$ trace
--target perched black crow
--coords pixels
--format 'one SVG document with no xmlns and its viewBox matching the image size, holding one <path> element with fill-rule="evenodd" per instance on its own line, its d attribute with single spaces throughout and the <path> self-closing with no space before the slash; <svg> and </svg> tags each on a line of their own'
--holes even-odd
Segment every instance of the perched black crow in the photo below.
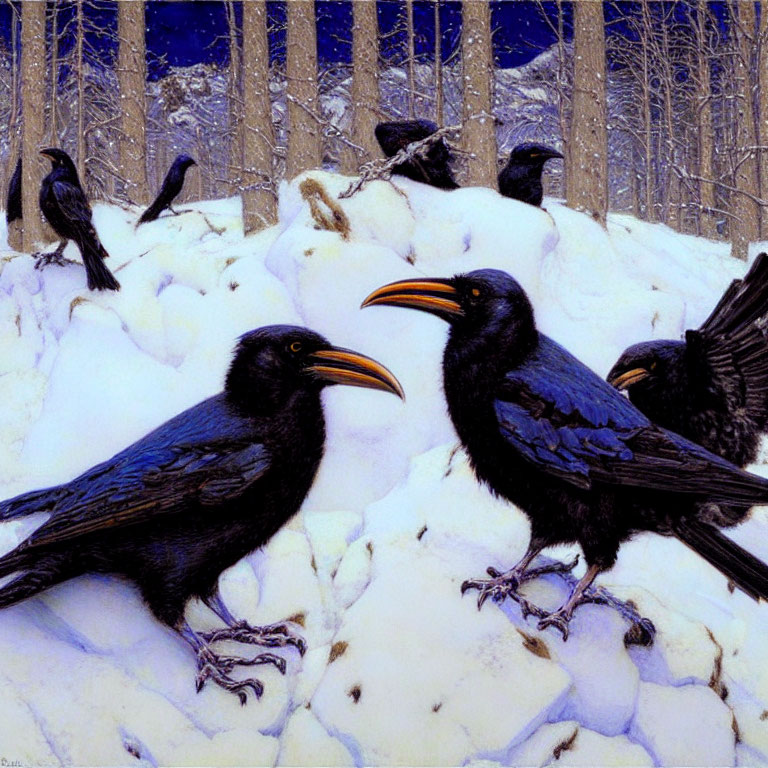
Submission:
<svg viewBox="0 0 768 768">
<path fill-rule="evenodd" d="M 607 381 L 621 390 L 626 390 L 632 403 L 657 424 L 680 434 L 742 467 L 756 459 L 761 434 L 768 428 L 768 256 L 764 253 L 758 256 L 744 279 L 733 281 L 709 317 L 698 330 L 687 330 L 684 340 L 660 340 L 644 342 L 627 348 L 608 374 Z"/>
<path fill-rule="evenodd" d="M 40 263 L 51 262 L 60 258 L 69 240 L 74 240 L 80 250 L 87 276 L 89 290 L 120 290 L 120 284 L 102 261 L 109 255 L 101 243 L 92 222 L 92 211 L 80 183 L 75 165 L 66 152 L 57 148 L 46 148 L 39 153 L 52 161 L 52 169 L 42 182 L 39 200 L 41 210 L 47 221 L 62 240 L 56 251 L 51 254 L 44 254 Z"/>
<path fill-rule="evenodd" d="M 180 633 L 193 648 L 198 660 L 198 691 L 208 678 L 245 701 L 248 687 L 259 697 L 263 687 L 258 680 L 237 681 L 228 674 L 237 665 L 272 663 L 284 670 L 284 660 L 269 653 L 250 660 L 215 655 L 208 643 L 226 639 L 272 647 L 294 644 L 303 654 L 304 642 L 283 624 L 256 628 L 232 617 L 218 594 L 219 573 L 267 541 L 296 513 L 311 486 L 324 450 L 325 428 L 320 393 L 325 386 L 334 383 L 378 389 L 403 396 L 399 383 L 386 368 L 361 354 L 332 346 L 316 332 L 293 326 L 269 326 L 247 333 L 241 338 L 229 370 L 224 391 L 179 414 L 115 456 L 62 486 L 32 492 L 0 503 L 0 521 L 45 511 L 51 517 L 11 552 L 0 558 L 0 578 L 18 572 L 18 576 L 0 589 L 0 607 L 6 607 L 58 583 L 88 572 L 120 574 L 135 582 L 156 617 Z M 197 634 L 184 620 L 184 606 L 193 595 L 201 598 L 228 627 L 206 634 Z"/>
<path fill-rule="evenodd" d="M 499 192 L 503 195 L 536 206 L 540 206 L 543 198 L 543 188 L 541 180 L 544 165 L 547 160 L 557 158 L 563 158 L 562 154 L 547 146 L 535 143 L 523 143 L 513 149 L 506 165 L 498 175 Z"/>
<path fill-rule="evenodd" d="M 432 313 L 449 322 L 450 332 L 443 359 L 444 388 L 450 414 L 478 478 L 524 511 L 531 520 L 531 543 L 523 559 L 504 575 L 491 569 L 491 581 L 466 581 L 462 589 L 480 588 L 480 605 L 487 595 L 501 600 L 506 594 L 521 602 L 524 611 L 542 617 L 539 627 L 554 626 L 567 638 L 569 620 L 578 604 L 592 600 L 587 590 L 598 573 L 614 566 L 620 544 L 638 530 L 675 535 L 754 598 L 768 598 L 768 566 L 725 537 L 714 524 L 719 503 L 750 505 L 768 502 L 768 480 L 749 474 L 698 445 L 653 424 L 623 396 L 551 339 L 537 332 L 532 307 L 522 287 L 504 271 L 480 270 L 448 279 L 407 280 L 378 288 L 362 305 L 386 304 L 410 307 Z M 549 615 L 522 600 L 516 592 L 529 565 L 545 546 L 578 541 L 589 566 L 564 605 Z"/>
<path fill-rule="evenodd" d="M 156 220 L 165 208 L 176 214 L 171 205 L 176 196 L 180 193 L 183 186 L 186 172 L 188 168 L 196 163 L 191 157 L 185 154 L 179 154 L 174 161 L 164 178 L 161 189 L 153 203 L 144 211 L 139 220 L 139 224 Z"/>
<path fill-rule="evenodd" d="M 424 157 L 418 157 L 396 166 L 393 170 L 393 174 L 400 175 L 438 188 L 451 190 L 459 187 L 452 175 L 450 164 L 453 158 L 449 149 L 442 138 L 431 145 Z M 421 119 L 420 120 L 398 121 L 379 123 L 375 129 L 375 135 L 384 153 L 388 158 L 393 156 L 413 142 L 422 140 L 438 131 L 438 126 L 432 121 Z"/>
<path fill-rule="evenodd" d="M 21 182 L 22 164 L 21 157 L 19 157 L 9 183 L 8 190 L 6 212 L 6 219 L 8 226 L 14 221 L 22 218 L 22 195 Z"/>
</svg>

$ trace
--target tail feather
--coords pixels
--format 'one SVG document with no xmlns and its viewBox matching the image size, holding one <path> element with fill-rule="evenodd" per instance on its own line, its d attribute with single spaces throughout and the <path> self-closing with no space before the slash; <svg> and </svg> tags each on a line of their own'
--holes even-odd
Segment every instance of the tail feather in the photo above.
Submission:
<svg viewBox="0 0 768 768">
<path fill-rule="evenodd" d="M 95 245 L 91 243 L 82 243 L 81 248 L 82 257 L 86 270 L 89 290 L 120 290 L 120 284 L 105 264 L 103 258 L 109 255 L 98 240 Z"/>
<path fill-rule="evenodd" d="M 764 315 L 768 314 L 768 254 L 762 253 L 757 256 L 750 269 L 743 279 L 733 281 L 723 295 L 710 315 L 698 331 L 710 335 L 733 334 L 751 324 Z"/>
<path fill-rule="evenodd" d="M 144 212 L 139 219 L 138 223 L 140 224 L 153 221 L 157 219 L 164 208 L 161 200 L 158 197 Z"/>
<path fill-rule="evenodd" d="M 753 555 L 729 539 L 715 527 L 703 522 L 687 520 L 679 522 L 674 526 L 677 537 L 733 582 L 742 590 L 755 600 L 768 600 L 768 566 Z"/>
</svg>

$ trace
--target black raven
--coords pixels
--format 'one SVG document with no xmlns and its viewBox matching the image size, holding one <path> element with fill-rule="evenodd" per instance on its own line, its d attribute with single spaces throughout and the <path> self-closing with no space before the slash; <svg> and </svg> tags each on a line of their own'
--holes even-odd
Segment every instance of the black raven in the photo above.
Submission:
<svg viewBox="0 0 768 768">
<path fill-rule="evenodd" d="M 22 164 L 21 157 L 19 157 L 16 164 L 14 172 L 11 177 L 8 188 L 6 212 L 6 221 L 9 226 L 14 221 L 22 218 L 22 195 L 21 182 Z"/>
<path fill-rule="evenodd" d="M 452 175 L 450 164 L 453 158 L 450 151 L 442 138 L 430 146 L 424 157 L 416 157 L 393 168 L 393 174 L 400 175 L 438 188 L 451 190 L 459 187 Z M 432 121 L 421 119 L 417 120 L 398 121 L 379 123 L 375 129 L 375 135 L 385 155 L 390 158 L 412 143 L 426 138 L 438 131 L 438 126 Z"/>
<path fill-rule="evenodd" d="M 607 376 L 608 382 L 621 390 L 626 390 L 632 403 L 657 424 L 680 434 L 742 467 L 756 460 L 761 434 L 768 428 L 768 255 L 761 253 L 743 280 L 734 280 L 708 318 L 699 329 L 686 331 L 685 340 L 656 340 L 633 345 L 625 350 Z"/>
<path fill-rule="evenodd" d="M 768 480 L 747 473 L 696 444 L 655 425 L 618 392 L 559 345 L 536 330 L 532 306 L 520 285 L 504 272 L 485 269 L 447 279 L 419 279 L 396 282 L 373 291 L 362 306 L 382 304 L 411 307 L 437 315 L 451 324 L 443 361 L 444 388 L 451 418 L 479 479 L 522 509 L 531 521 L 531 542 L 523 559 L 504 575 L 490 569 L 491 581 L 466 581 L 462 589 L 480 588 L 480 605 L 488 595 L 500 600 L 506 594 L 521 602 L 524 611 L 541 617 L 539 627 L 554 626 L 567 638 L 569 621 L 576 606 L 591 599 L 587 591 L 597 574 L 614 566 L 620 544 L 637 531 L 650 531 L 678 537 L 755 599 L 768 598 L 768 566 L 726 538 L 713 523 L 718 503 L 750 505 L 768 502 Z M 578 541 L 589 566 L 564 605 L 550 615 L 525 602 L 516 592 L 529 565 L 545 546 Z"/>
<path fill-rule="evenodd" d="M 46 148 L 39 153 L 52 161 L 52 169 L 42 182 L 39 200 L 41 210 L 47 221 L 62 240 L 55 252 L 43 255 L 41 263 L 53 261 L 60 257 L 69 240 L 74 240 L 80 250 L 87 276 L 89 290 L 120 290 L 120 284 L 102 261 L 109 255 L 99 239 L 92 222 L 92 211 L 80 183 L 75 165 L 66 152 L 57 148 Z"/>
<path fill-rule="evenodd" d="M 498 175 L 498 184 L 500 193 L 504 196 L 518 200 L 536 206 L 540 206 L 543 198 L 543 188 L 541 180 L 544 164 L 548 159 L 563 158 L 562 154 L 547 146 L 535 143 L 523 143 L 513 149 L 506 165 Z"/>
<path fill-rule="evenodd" d="M 144 212 L 139 219 L 139 224 L 153 221 L 157 219 L 163 210 L 167 209 L 176 214 L 171 205 L 176 196 L 180 193 L 183 186 L 186 172 L 188 168 L 196 163 L 191 157 L 185 154 L 179 154 L 175 159 L 164 179 L 159 193 L 154 201 Z"/>
<path fill-rule="evenodd" d="M 0 589 L 0 607 L 9 606 L 55 584 L 89 572 L 114 573 L 135 581 L 155 617 L 180 633 L 197 654 L 199 691 L 207 678 L 237 695 L 244 704 L 248 687 L 259 697 L 263 687 L 258 680 L 235 681 L 229 674 L 235 665 L 272 663 L 284 670 L 285 660 L 268 653 L 249 660 L 216 655 L 208 644 L 226 639 L 272 647 L 294 644 L 303 654 L 304 642 L 283 624 L 256 628 L 232 617 L 218 593 L 218 574 L 269 540 L 296 513 L 311 486 L 324 450 L 325 426 L 320 394 L 325 385 L 337 383 L 377 389 L 403 396 L 399 383 L 383 365 L 355 352 L 331 346 L 323 336 L 298 326 L 269 326 L 242 335 L 227 375 L 224 391 L 179 414 L 115 456 L 64 485 L 28 493 L 0 503 L 0 521 L 45 511 L 51 517 L 11 552 L 0 558 L 0 577 L 19 574 Z M 184 621 L 184 605 L 193 596 L 200 597 L 228 627 L 199 635 Z"/>
</svg>

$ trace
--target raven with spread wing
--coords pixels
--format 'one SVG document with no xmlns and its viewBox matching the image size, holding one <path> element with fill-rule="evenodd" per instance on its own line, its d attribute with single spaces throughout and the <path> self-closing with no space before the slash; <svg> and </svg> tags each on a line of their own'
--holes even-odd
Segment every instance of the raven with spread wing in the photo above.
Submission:
<svg viewBox="0 0 768 768">
<path fill-rule="evenodd" d="M 708 318 L 698 330 L 687 330 L 684 340 L 656 340 L 636 344 L 626 349 L 607 376 L 607 381 L 620 390 L 626 390 L 632 403 L 657 424 L 679 433 L 739 466 L 755 462 L 760 438 L 768 427 L 768 254 L 761 253 L 744 278 L 732 282 Z"/>
<path fill-rule="evenodd" d="M 596 575 L 614 565 L 620 545 L 635 532 L 650 531 L 678 537 L 755 599 L 768 599 L 768 566 L 720 533 L 717 507 L 724 504 L 753 505 L 768 502 L 768 480 L 749 474 L 684 437 L 655 425 L 622 395 L 555 342 L 537 331 L 532 306 L 520 285 L 506 273 L 495 270 L 480 270 L 448 279 L 405 280 L 379 288 L 366 299 L 363 306 L 383 304 L 416 308 L 441 317 L 451 325 L 443 360 L 444 387 L 450 415 L 478 478 L 524 511 L 531 521 L 531 542 L 523 559 L 506 574 L 491 573 L 492 580 L 466 582 L 463 588 L 480 588 L 480 597 L 509 595 L 541 618 L 540 627 L 554 626 L 566 636 L 574 608 L 590 599 L 588 591 Z M 529 566 L 544 546 L 578 542 L 589 566 L 567 601 L 549 616 L 516 594 Z"/>
<path fill-rule="evenodd" d="M 198 691 L 208 678 L 245 701 L 247 688 L 260 696 L 263 686 L 257 679 L 235 680 L 229 674 L 236 665 L 273 663 L 283 672 L 286 661 L 271 653 L 250 660 L 217 655 L 209 645 L 219 640 L 232 640 L 270 647 L 294 645 L 303 653 L 305 643 L 284 624 L 254 628 L 232 616 L 218 593 L 218 574 L 266 542 L 296 513 L 311 486 L 324 450 L 325 428 L 320 390 L 334 383 L 384 390 L 402 397 L 402 389 L 393 375 L 376 361 L 352 351 L 333 347 L 320 334 L 294 326 L 269 326 L 242 336 L 226 379 L 225 391 L 184 411 L 120 453 L 64 485 L 30 493 L 0 503 L 0 522 L 44 511 L 50 517 L 15 549 L 0 559 L 0 577 L 16 575 L 0 589 L 0 607 L 10 606 L 58 583 L 85 573 L 114 573 L 134 581 L 157 619 L 178 631 L 193 648 L 198 659 Z M 191 597 L 200 597 L 228 627 L 205 634 L 196 633 L 184 619 L 184 607 Z"/>
<path fill-rule="evenodd" d="M 92 211 L 80 182 L 74 163 L 66 152 L 57 148 L 46 148 L 39 153 L 52 161 L 52 168 L 41 184 L 39 200 L 40 208 L 47 221 L 62 240 L 57 249 L 51 254 L 44 254 L 39 264 L 55 261 L 60 258 L 69 240 L 74 240 L 80 251 L 86 271 L 89 290 L 120 290 L 120 284 L 103 262 L 109 255 L 100 241 L 92 222 Z"/>
</svg>

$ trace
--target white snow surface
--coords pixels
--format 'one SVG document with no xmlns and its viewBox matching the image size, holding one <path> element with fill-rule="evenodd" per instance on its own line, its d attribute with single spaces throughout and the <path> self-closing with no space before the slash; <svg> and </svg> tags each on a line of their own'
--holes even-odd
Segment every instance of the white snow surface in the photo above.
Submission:
<svg viewBox="0 0 768 768">
<path fill-rule="evenodd" d="M 647 534 L 623 545 L 617 566 L 599 580 L 617 596 L 633 600 L 659 631 L 653 648 L 624 647 L 625 621 L 609 607 L 587 606 L 577 610 L 567 644 L 554 630 L 538 631 L 510 601 L 477 610 L 475 596 L 459 594 L 462 580 L 515 564 L 528 545 L 527 517 L 476 482 L 446 414 L 439 366 L 448 327 L 427 314 L 386 307 L 358 309 L 367 293 L 390 280 L 496 267 L 514 274 L 533 301 L 539 326 L 603 376 L 627 344 L 651 338 L 675 338 L 704 319 L 730 280 L 744 274 L 747 265 L 729 259 L 727 245 L 687 236 L 622 215 L 610 215 L 607 229 L 549 199 L 543 211 L 475 187 L 445 192 L 404 180 L 375 182 L 341 204 L 351 223 L 350 237 L 319 229 L 299 192 L 300 177 L 281 189 L 278 225 L 244 238 L 238 199 L 185 204 L 185 212 L 134 229 L 137 212 L 97 203 L 93 216 L 123 290 L 118 293 L 88 293 L 80 264 L 34 270 L 31 256 L 10 251 L 0 239 L 0 498 L 72 479 L 187 407 L 219 390 L 238 334 L 268 323 L 301 323 L 383 362 L 402 380 L 406 403 L 380 392 L 334 386 L 324 396 L 329 438 L 316 481 L 299 514 L 265 547 L 222 574 L 221 591 L 233 612 L 258 625 L 302 614 L 309 650 L 303 658 L 287 650 L 288 672 L 258 666 L 265 694 L 241 708 L 237 698 L 210 684 L 194 692 L 195 659 L 186 643 L 152 617 L 133 586 L 113 577 L 79 577 L 0 613 L 0 758 L 26 765 L 701 765 L 768 764 L 768 608 L 727 587 L 725 579 L 677 541 Z M 768 514 L 759 508 L 733 537 L 762 557 L 768 556 Z M 533 600 L 554 608 L 566 595 L 560 577 L 550 575 L 527 587 Z M 0 525 L 0 552 L 9 551 L 41 518 Z M 217 624 L 208 610 L 194 602 L 187 611 L 191 625 L 204 630 Z M 312 172 L 334 197 L 351 179 Z M 549 553 L 564 558 L 579 550 L 561 547 Z M 230 649 L 250 656 L 252 647 Z"/>
</svg>

